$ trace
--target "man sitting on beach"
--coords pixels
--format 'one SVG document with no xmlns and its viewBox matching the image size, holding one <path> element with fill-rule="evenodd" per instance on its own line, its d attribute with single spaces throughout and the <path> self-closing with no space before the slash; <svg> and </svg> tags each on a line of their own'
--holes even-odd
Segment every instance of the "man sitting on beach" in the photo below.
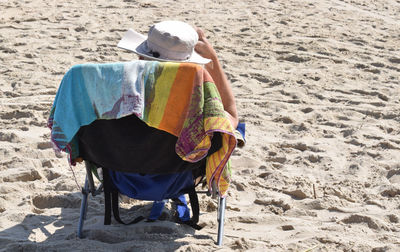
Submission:
<svg viewBox="0 0 400 252">
<path fill-rule="evenodd" d="M 230 83 L 225 74 L 214 49 L 207 39 L 203 31 L 199 28 L 195 29 L 188 24 L 180 21 L 163 21 L 152 26 L 149 31 L 147 37 L 131 29 L 129 29 L 117 46 L 131 51 L 139 55 L 139 59 L 146 60 L 184 62 L 189 62 L 204 65 L 206 70 L 209 72 L 219 92 L 226 114 L 230 121 L 234 130 L 238 125 L 238 116 L 234 98 Z M 184 195 L 180 195 L 179 199 L 183 204 L 177 206 L 178 217 L 182 220 L 188 220 L 190 215 L 186 203 Z M 148 220 L 153 221 L 159 217 L 166 201 L 155 201 Z"/>
</svg>

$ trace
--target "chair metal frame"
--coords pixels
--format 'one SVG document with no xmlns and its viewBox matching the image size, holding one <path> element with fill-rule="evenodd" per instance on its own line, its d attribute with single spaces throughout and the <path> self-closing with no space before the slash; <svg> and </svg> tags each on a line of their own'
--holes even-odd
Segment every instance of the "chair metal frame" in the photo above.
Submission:
<svg viewBox="0 0 400 252">
<path fill-rule="evenodd" d="M 103 184 L 101 183 L 96 189 L 91 169 L 94 165 L 88 161 L 85 161 L 86 175 L 84 187 L 82 189 L 82 198 L 80 210 L 80 215 L 77 232 L 77 236 L 80 238 L 83 238 L 83 229 L 84 221 L 87 217 L 88 203 L 89 194 L 91 194 L 93 197 L 102 193 L 103 189 Z M 218 209 L 217 220 L 218 224 L 217 245 L 222 247 L 223 242 L 224 228 L 224 224 L 226 204 L 226 198 L 221 198 L 223 197 L 218 196 Z M 202 192 L 197 192 L 200 193 Z"/>
</svg>

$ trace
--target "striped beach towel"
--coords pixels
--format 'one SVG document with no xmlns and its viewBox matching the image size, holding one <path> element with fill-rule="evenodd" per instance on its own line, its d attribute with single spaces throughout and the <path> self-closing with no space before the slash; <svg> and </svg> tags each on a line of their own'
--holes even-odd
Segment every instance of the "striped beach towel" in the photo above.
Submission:
<svg viewBox="0 0 400 252">
<path fill-rule="evenodd" d="M 211 139 L 214 132 L 222 132 L 222 148 L 207 158 L 206 172 L 207 182 L 211 191 L 214 180 L 221 196 L 225 196 L 230 180 L 229 158 L 236 145 L 236 140 L 232 126 L 225 114 L 219 93 L 208 72 L 202 67 L 197 64 L 148 61 L 133 61 L 128 62 L 101 64 L 85 64 L 73 66 L 65 75 L 60 85 L 51 110 L 48 125 L 51 129 L 51 138 L 57 149 L 68 153 L 70 162 L 73 166 L 79 157 L 78 140 L 75 136 L 81 126 L 88 125 L 98 119 L 116 119 L 134 114 L 150 126 L 177 136 L 176 152 L 184 161 L 195 162 L 205 157 L 211 144 Z"/>
</svg>

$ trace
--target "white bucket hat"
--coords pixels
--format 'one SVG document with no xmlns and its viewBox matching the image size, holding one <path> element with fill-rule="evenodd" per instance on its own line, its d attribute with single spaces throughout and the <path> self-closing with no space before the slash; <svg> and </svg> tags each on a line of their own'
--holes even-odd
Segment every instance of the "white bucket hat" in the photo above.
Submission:
<svg viewBox="0 0 400 252">
<path fill-rule="evenodd" d="M 201 64 L 207 64 L 212 60 L 204 58 L 195 52 L 194 48 L 198 40 L 198 34 L 189 24 L 179 21 L 163 21 L 152 26 L 149 31 L 147 37 L 131 29 L 128 30 L 118 44 L 118 47 L 126 49 L 144 57 L 155 60 L 160 61 L 191 62 Z"/>
</svg>

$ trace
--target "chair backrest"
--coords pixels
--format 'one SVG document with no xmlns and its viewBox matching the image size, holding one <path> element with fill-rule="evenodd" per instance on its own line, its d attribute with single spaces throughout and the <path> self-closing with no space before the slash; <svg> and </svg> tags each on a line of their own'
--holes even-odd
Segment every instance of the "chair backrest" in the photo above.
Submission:
<svg viewBox="0 0 400 252">
<path fill-rule="evenodd" d="M 182 160 L 176 153 L 175 148 L 177 137 L 164 131 L 148 126 L 135 115 L 131 115 L 120 119 L 104 120 L 97 120 L 89 125 L 81 127 L 78 133 L 80 154 L 83 159 L 92 162 L 98 166 L 116 171 L 147 174 L 168 174 L 204 168 L 205 164 L 204 159 L 194 163 Z M 221 147 L 221 135 L 216 133 L 212 140 L 212 144 L 208 154 L 211 155 Z"/>
</svg>

